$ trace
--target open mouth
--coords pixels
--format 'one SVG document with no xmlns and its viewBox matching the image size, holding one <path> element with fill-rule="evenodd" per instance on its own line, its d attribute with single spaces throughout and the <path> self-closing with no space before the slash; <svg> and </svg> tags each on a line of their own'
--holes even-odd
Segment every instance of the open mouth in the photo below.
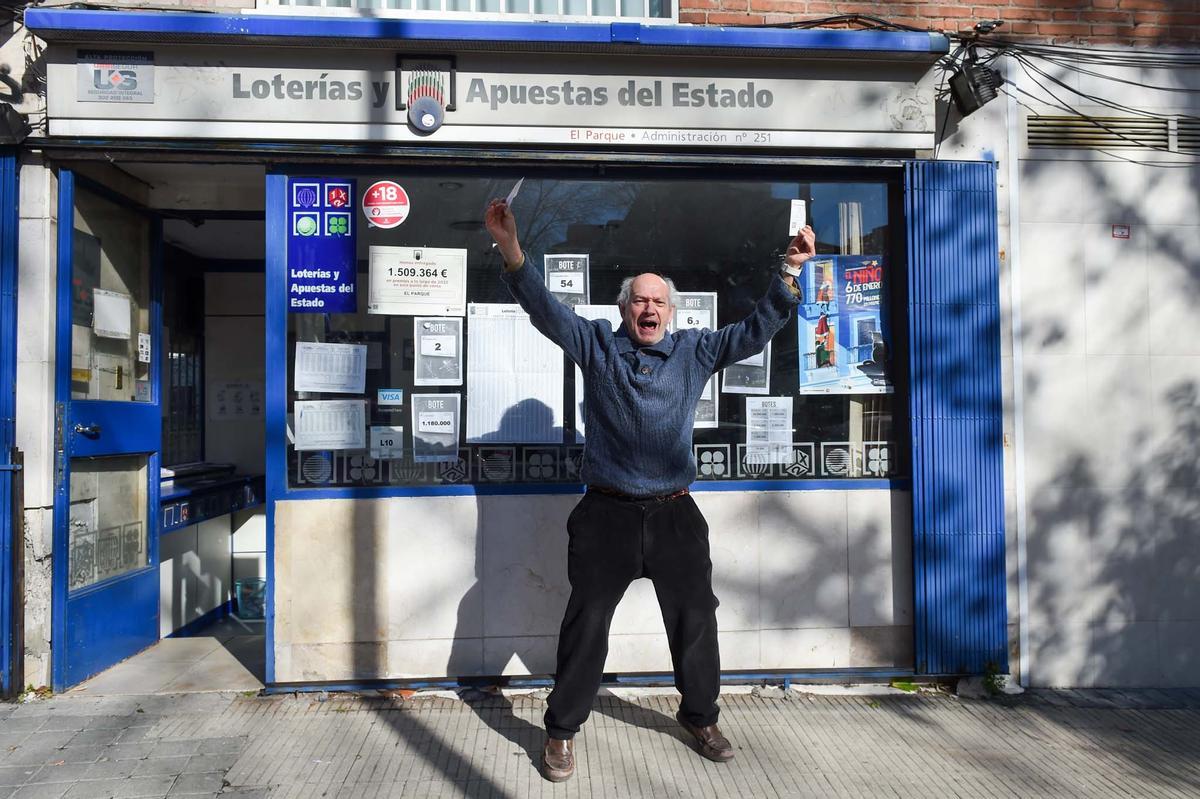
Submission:
<svg viewBox="0 0 1200 799">
<path fill-rule="evenodd" d="M 638 328 L 641 333 L 652 334 L 657 331 L 659 324 L 657 320 L 649 318 L 643 318 L 638 320 Z"/>
</svg>

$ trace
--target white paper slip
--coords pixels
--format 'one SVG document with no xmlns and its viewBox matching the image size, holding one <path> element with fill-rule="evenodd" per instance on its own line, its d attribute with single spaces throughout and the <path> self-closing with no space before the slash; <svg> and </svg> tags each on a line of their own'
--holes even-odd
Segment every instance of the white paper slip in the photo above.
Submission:
<svg viewBox="0 0 1200 799">
<path fill-rule="evenodd" d="M 312 342 L 297 342 L 294 367 L 294 387 L 297 392 L 314 392 L 359 394 L 364 393 L 367 352 L 367 345 Z"/>
<path fill-rule="evenodd" d="M 711 312 L 707 309 L 685 309 L 687 310 L 676 310 L 676 328 L 680 330 L 689 329 L 712 328 Z"/>
<path fill-rule="evenodd" d="M 384 460 L 403 459 L 403 426 L 371 426 L 369 432 L 369 444 L 370 456 L 377 460 Z"/>
<path fill-rule="evenodd" d="M 523 184 L 524 179 L 523 177 L 517 181 L 506 197 L 505 203 L 510 206 L 518 195 L 519 191 Z"/>
<path fill-rule="evenodd" d="M 790 204 L 789 227 L 789 235 L 794 237 L 806 224 L 806 204 L 805 200 L 793 199 Z"/>
<path fill-rule="evenodd" d="M 293 411 L 295 426 L 295 449 L 299 451 L 324 450 L 345 450 L 364 449 L 366 445 L 365 402 L 361 400 L 335 400 L 331 401 L 295 401 Z"/>
<path fill-rule="evenodd" d="M 585 293 L 584 279 L 584 273 L 580 272 L 555 272 L 549 278 L 551 292 L 571 294 L 581 294 Z"/>
<path fill-rule="evenodd" d="M 93 288 L 93 330 L 96 336 L 105 338 L 126 339 L 131 338 L 131 296 Z"/>
<path fill-rule="evenodd" d="M 434 336 L 422 336 L 420 353 L 424 356 L 451 358 L 457 357 L 457 338 L 452 335 L 438 335 Z"/>
<path fill-rule="evenodd" d="M 139 332 L 138 337 L 138 361 L 141 363 L 151 363 L 152 340 L 150 333 L 143 333 Z"/>
<path fill-rule="evenodd" d="M 746 442 L 748 454 L 761 462 L 770 463 L 785 463 L 792 455 L 792 411 L 793 405 L 791 397 L 746 397 Z"/>
</svg>

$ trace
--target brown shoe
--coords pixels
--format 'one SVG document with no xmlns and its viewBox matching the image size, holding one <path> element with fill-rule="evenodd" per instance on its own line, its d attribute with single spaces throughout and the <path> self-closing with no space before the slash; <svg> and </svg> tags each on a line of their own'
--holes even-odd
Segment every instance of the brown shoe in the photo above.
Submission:
<svg viewBox="0 0 1200 799">
<path fill-rule="evenodd" d="M 573 739 L 564 740 L 548 737 L 543 753 L 543 776 L 549 781 L 557 783 L 566 781 L 573 776 L 575 769 Z"/>
<path fill-rule="evenodd" d="M 705 757 L 716 762 L 726 762 L 733 759 L 735 755 L 734 749 L 729 741 L 721 732 L 718 726 L 714 724 L 702 727 L 694 726 L 686 721 L 681 711 L 678 711 L 676 717 L 681 726 L 694 737 L 698 744 L 700 753 Z"/>
</svg>

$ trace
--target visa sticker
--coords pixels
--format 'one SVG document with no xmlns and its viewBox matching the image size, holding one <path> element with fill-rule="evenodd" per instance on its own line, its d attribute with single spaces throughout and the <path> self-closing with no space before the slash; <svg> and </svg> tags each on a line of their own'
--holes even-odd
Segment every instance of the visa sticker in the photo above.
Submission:
<svg viewBox="0 0 1200 799">
<path fill-rule="evenodd" d="M 404 389 L 378 389 L 377 394 L 377 405 L 382 406 L 402 406 L 404 403 Z"/>
</svg>

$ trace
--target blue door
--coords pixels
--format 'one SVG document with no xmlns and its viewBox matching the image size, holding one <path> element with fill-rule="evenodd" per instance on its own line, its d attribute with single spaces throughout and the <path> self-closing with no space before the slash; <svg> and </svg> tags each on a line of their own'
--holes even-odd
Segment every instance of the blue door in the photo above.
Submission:
<svg viewBox="0 0 1200 799">
<path fill-rule="evenodd" d="M 53 680 L 55 691 L 69 687 L 157 642 L 158 636 L 157 518 L 161 424 L 159 401 L 159 330 L 161 325 L 159 265 L 161 223 L 103 187 L 86 183 L 64 168 L 59 174 L 59 204 L 56 349 L 56 463 L 53 636 Z"/>
</svg>

